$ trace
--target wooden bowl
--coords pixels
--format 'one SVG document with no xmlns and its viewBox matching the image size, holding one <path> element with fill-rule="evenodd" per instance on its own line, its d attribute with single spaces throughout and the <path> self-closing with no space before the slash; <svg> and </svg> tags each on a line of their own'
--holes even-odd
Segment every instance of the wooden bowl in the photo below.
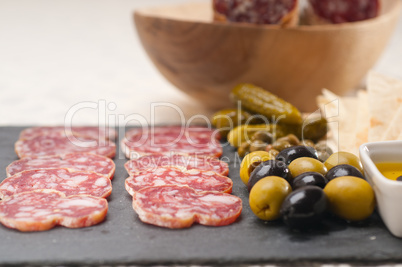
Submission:
<svg viewBox="0 0 402 267">
<path fill-rule="evenodd" d="M 134 12 L 135 23 L 142 45 L 157 68 L 170 82 L 186 93 L 215 109 L 232 106 L 228 94 L 234 86 L 244 82 L 256 84 L 289 101 L 303 111 L 312 111 L 316 109 L 315 97 L 320 94 L 322 88 L 327 88 L 337 94 L 342 95 L 355 88 L 361 81 L 367 72 L 376 62 L 387 43 L 397 23 L 401 7 L 401 0 L 382 0 L 382 14 L 376 18 L 359 22 L 330 25 L 299 26 L 290 28 L 281 28 L 275 25 L 260 26 L 244 24 L 212 22 L 212 8 L 210 2 L 184 4 L 176 6 L 142 9 Z"/>
</svg>

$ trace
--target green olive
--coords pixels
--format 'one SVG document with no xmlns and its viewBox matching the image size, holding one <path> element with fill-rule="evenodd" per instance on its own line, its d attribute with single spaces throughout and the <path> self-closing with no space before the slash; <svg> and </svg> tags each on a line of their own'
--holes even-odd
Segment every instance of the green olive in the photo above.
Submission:
<svg viewBox="0 0 402 267">
<path fill-rule="evenodd" d="M 241 163 L 240 168 L 240 177 L 244 184 L 248 185 L 248 181 L 251 173 L 261 162 L 274 159 L 275 157 L 272 156 L 269 152 L 263 151 L 254 151 L 256 152 L 252 152 L 245 156 Z"/>
<path fill-rule="evenodd" d="M 329 154 L 333 154 L 333 152 L 331 148 L 327 145 L 327 141 L 326 140 L 322 140 L 322 141 L 317 142 L 315 145 L 316 150 L 319 151 L 325 151 L 329 153 Z"/>
<path fill-rule="evenodd" d="M 274 149 L 272 145 L 267 145 L 266 149 L 267 153 L 268 151 L 275 159 L 276 157 L 279 153 L 279 151 L 275 149 Z"/>
<path fill-rule="evenodd" d="M 317 172 L 323 175 L 325 175 L 327 171 L 326 168 L 323 163 L 316 159 L 308 157 L 301 157 L 294 160 L 290 163 L 288 167 L 291 174 L 293 178 L 303 173 L 308 172 Z"/>
<path fill-rule="evenodd" d="M 277 220 L 280 216 L 280 209 L 282 204 L 284 200 L 292 191 L 290 184 L 282 177 L 274 176 L 268 176 L 258 181 L 252 188 L 250 192 L 249 199 L 250 208 L 257 217 L 263 220 Z"/>
<path fill-rule="evenodd" d="M 329 152 L 323 151 L 317 151 L 318 160 L 322 161 L 320 162 L 325 162 L 330 156 L 332 154 L 327 153 Z"/>
<path fill-rule="evenodd" d="M 258 131 L 254 133 L 251 139 L 251 141 L 254 141 L 259 140 L 264 142 L 268 144 L 272 143 L 273 137 L 273 135 L 267 131 Z"/>
<path fill-rule="evenodd" d="M 231 130 L 227 136 L 227 139 L 230 144 L 231 145 L 235 147 L 239 147 L 243 142 L 250 141 L 252 137 L 256 132 L 261 131 L 261 130 L 266 131 L 272 134 L 274 138 L 278 138 L 283 137 L 283 136 L 288 133 L 283 130 L 285 128 L 281 125 L 273 124 L 259 124 L 255 125 L 243 124 L 245 125 L 240 125 Z M 286 126 L 285 129 L 289 130 Z"/>
<path fill-rule="evenodd" d="M 306 139 L 301 142 L 302 145 L 311 147 L 315 148 L 315 144 L 312 140 Z"/>
<path fill-rule="evenodd" d="M 325 186 L 324 191 L 327 197 L 330 211 L 336 215 L 346 220 L 353 221 L 360 221 L 366 219 L 373 213 L 375 206 L 375 195 L 373 190 L 368 182 L 360 178 L 351 176 L 343 176 L 332 180 Z"/>
<path fill-rule="evenodd" d="M 248 119 L 249 119 L 251 115 L 247 112 L 237 109 L 224 109 L 226 110 L 221 110 L 213 114 L 211 122 L 214 127 L 218 129 L 220 133 L 222 138 L 226 138 L 231 129 L 239 125 L 246 123 Z"/>
<path fill-rule="evenodd" d="M 243 142 L 238 149 L 238 155 L 241 157 L 243 157 L 247 155 L 248 152 L 249 154 L 250 143 L 248 142 Z"/>
<path fill-rule="evenodd" d="M 362 165 L 358 157 L 355 155 L 351 153 L 347 152 L 337 152 L 333 154 L 324 162 L 324 164 L 328 171 L 335 166 L 343 164 L 346 164 L 351 165 L 355 167 L 362 173 L 364 173 Z"/>
<path fill-rule="evenodd" d="M 310 139 L 314 141 L 318 140 L 318 135 L 321 139 L 326 133 L 326 127 L 324 132 L 320 127 L 321 121 L 313 121 L 309 128 L 317 128 L 318 133 L 311 130 L 308 131 L 308 134 L 302 133 L 303 124 L 285 124 L 281 123 L 275 124 L 249 124 L 239 125 L 231 130 L 227 136 L 227 138 L 230 144 L 235 147 L 239 147 L 242 142 L 246 141 L 250 141 L 255 133 L 259 131 L 265 131 L 270 133 L 273 135 L 273 139 L 276 140 L 289 134 L 293 134 L 299 138 L 304 139 Z"/>
<path fill-rule="evenodd" d="M 292 134 L 289 134 L 283 137 L 278 139 L 277 141 L 286 141 L 290 143 L 291 145 L 295 146 L 300 144 L 300 141 L 296 135 Z"/>
<path fill-rule="evenodd" d="M 327 141 L 325 140 L 321 140 L 323 141 L 320 141 L 315 144 L 315 148 L 317 151 L 318 158 L 321 162 L 325 162 L 333 153 L 332 149 L 327 145 Z"/>
<path fill-rule="evenodd" d="M 278 151 L 281 151 L 285 149 L 294 146 L 288 141 L 283 139 L 279 139 L 273 143 L 272 146 L 272 147 Z"/>
<path fill-rule="evenodd" d="M 266 151 L 266 148 L 268 144 L 260 140 L 255 140 L 257 141 L 252 141 L 252 144 L 251 142 L 249 150 L 250 152 L 259 151 Z"/>
</svg>

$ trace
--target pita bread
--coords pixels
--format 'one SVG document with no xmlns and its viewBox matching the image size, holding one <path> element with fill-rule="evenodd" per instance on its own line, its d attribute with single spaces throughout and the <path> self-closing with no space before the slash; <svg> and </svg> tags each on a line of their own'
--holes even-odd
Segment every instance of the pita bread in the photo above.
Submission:
<svg viewBox="0 0 402 267">
<path fill-rule="evenodd" d="M 402 81 L 397 80 L 371 71 L 368 78 L 368 91 L 363 90 L 357 91 L 357 97 L 341 97 L 333 93 L 326 89 L 323 89 L 322 94 L 317 99 L 317 103 L 321 110 L 322 114 L 328 121 L 329 133 L 327 137 L 329 142 L 335 144 L 336 148 L 334 151 L 346 151 L 358 155 L 358 149 L 363 143 L 384 140 L 402 140 Z"/>
<path fill-rule="evenodd" d="M 369 142 L 382 140 L 383 136 L 394 117 L 395 113 L 402 104 L 402 81 L 379 74 L 380 73 L 370 72 L 368 78 L 368 88 L 370 119 L 370 126 L 368 136 L 368 140 Z"/>
<path fill-rule="evenodd" d="M 368 142 L 368 134 L 370 126 L 369 113 L 368 96 L 367 91 L 363 90 L 359 90 L 357 94 L 357 102 L 358 100 L 357 107 L 356 129 L 356 139 L 355 148 L 357 151 L 359 147 L 363 144 Z"/>
<path fill-rule="evenodd" d="M 340 151 L 345 151 L 350 152 L 358 156 L 358 148 L 356 147 L 357 125 L 357 115 L 356 108 L 358 104 L 357 98 L 353 97 L 343 97 L 342 101 L 345 108 L 344 112 L 340 113 L 340 117 L 342 120 L 340 124 L 340 130 L 341 134 L 339 140 L 339 145 Z"/>
<path fill-rule="evenodd" d="M 356 153 L 356 124 L 357 116 L 355 110 L 357 103 L 357 99 L 353 97 L 341 97 L 324 88 L 322 97 L 318 99 L 318 103 L 325 117 L 328 121 L 328 126 L 331 133 L 331 138 L 336 145 L 339 151 L 346 151 Z"/>
<path fill-rule="evenodd" d="M 328 120 L 328 126 L 329 132 L 328 139 L 333 140 L 331 141 L 337 140 L 339 139 L 338 134 L 339 136 L 339 124 L 337 121 L 333 122 L 331 118 L 335 118 L 338 117 L 339 113 L 339 98 L 336 97 L 338 96 L 332 95 L 335 97 L 330 98 L 332 93 L 325 89 L 323 91 L 323 95 L 320 95 L 317 99 L 317 103 L 320 109 L 323 116 L 324 117 Z M 338 150 L 338 144 L 336 141 L 336 146 Z M 325 91 L 325 96 L 324 94 Z"/>
<path fill-rule="evenodd" d="M 391 121 L 388 127 L 385 131 L 381 139 L 382 141 L 393 140 L 402 140 L 400 137 L 402 137 L 402 105 L 400 105 L 397 111 Z"/>
</svg>

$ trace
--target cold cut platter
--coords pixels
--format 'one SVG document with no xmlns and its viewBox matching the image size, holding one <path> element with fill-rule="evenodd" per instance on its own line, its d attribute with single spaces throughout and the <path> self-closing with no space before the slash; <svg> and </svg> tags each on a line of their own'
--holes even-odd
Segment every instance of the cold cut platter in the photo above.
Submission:
<svg viewBox="0 0 402 267">
<path fill-rule="evenodd" d="M 215 227 L 196 224 L 184 229 L 170 229 L 142 223 L 132 207 L 131 202 L 132 198 L 125 189 L 125 180 L 128 176 L 123 164 L 127 162 L 119 146 L 115 159 L 116 168 L 114 177 L 112 194 L 108 198 L 109 208 L 105 222 L 90 227 L 71 229 L 58 226 L 48 231 L 24 233 L 1 226 L 0 265 L 118 265 L 165 265 L 174 264 L 237 265 L 263 263 L 288 264 L 297 262 L 310 263 L 346 262 L 351 263 L 387 263 L 398 262 L 402 260 L 400 249 L 402 241 L 389 233 L 378 216 L 375 213 L 366 225 L 353 226 L 342 221 L 330 220 L 323 223 L 321 227 L 305 233 L 291 231 L 281 222 L 264 222 L 253 215 L 248 204 L 248 193 L 239 176 L 240 161 L 233 147 L 223 146 L 223 157 L 229 165 L 229 176 L 233 183 L 232 195 L 239 197 L 243 200 L 243 211 L 234 223 L 226 226 Z M 0 132 L 0 166 L 3 181 L 6 176 L 6 166 L 17 159 L 13 148 L 19 134 L 25 127 L 1 127 Z"/>
</svg>

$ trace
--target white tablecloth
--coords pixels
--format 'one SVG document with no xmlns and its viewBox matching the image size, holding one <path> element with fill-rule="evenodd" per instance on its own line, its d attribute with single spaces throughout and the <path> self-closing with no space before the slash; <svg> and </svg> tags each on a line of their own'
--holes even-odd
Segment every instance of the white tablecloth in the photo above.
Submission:
<svg viewBox="0 0 402 267">
<path fill-rule="evenodd" d="M 18 125 L 63 124 L 66 119 L 76 124 L 90 124 L 95 125 L 99 122 L 109 122 L 112 126 L 115 121 L 122 123 L 172 123 L 180 121 L 181 115 L 188 118 L 195 114 L 211 115 L 212 111 L 207 109 L 175 88 L 162 77 L 147 57 L 137 37 L 132 19 L 132 11 L 138 7 L 184 2 L 186 0 L 68 0 L 0 0 L 0 125 Z M 374 69 L 386 74 L 402 79 L 402 18 L 397 29 L 385 52 Z M 154 103 L 154 120 L 150 120 L 153 113 L 150 103 Z M 170 106 L 163 105 L 168 102 Z"/>
</svg>

